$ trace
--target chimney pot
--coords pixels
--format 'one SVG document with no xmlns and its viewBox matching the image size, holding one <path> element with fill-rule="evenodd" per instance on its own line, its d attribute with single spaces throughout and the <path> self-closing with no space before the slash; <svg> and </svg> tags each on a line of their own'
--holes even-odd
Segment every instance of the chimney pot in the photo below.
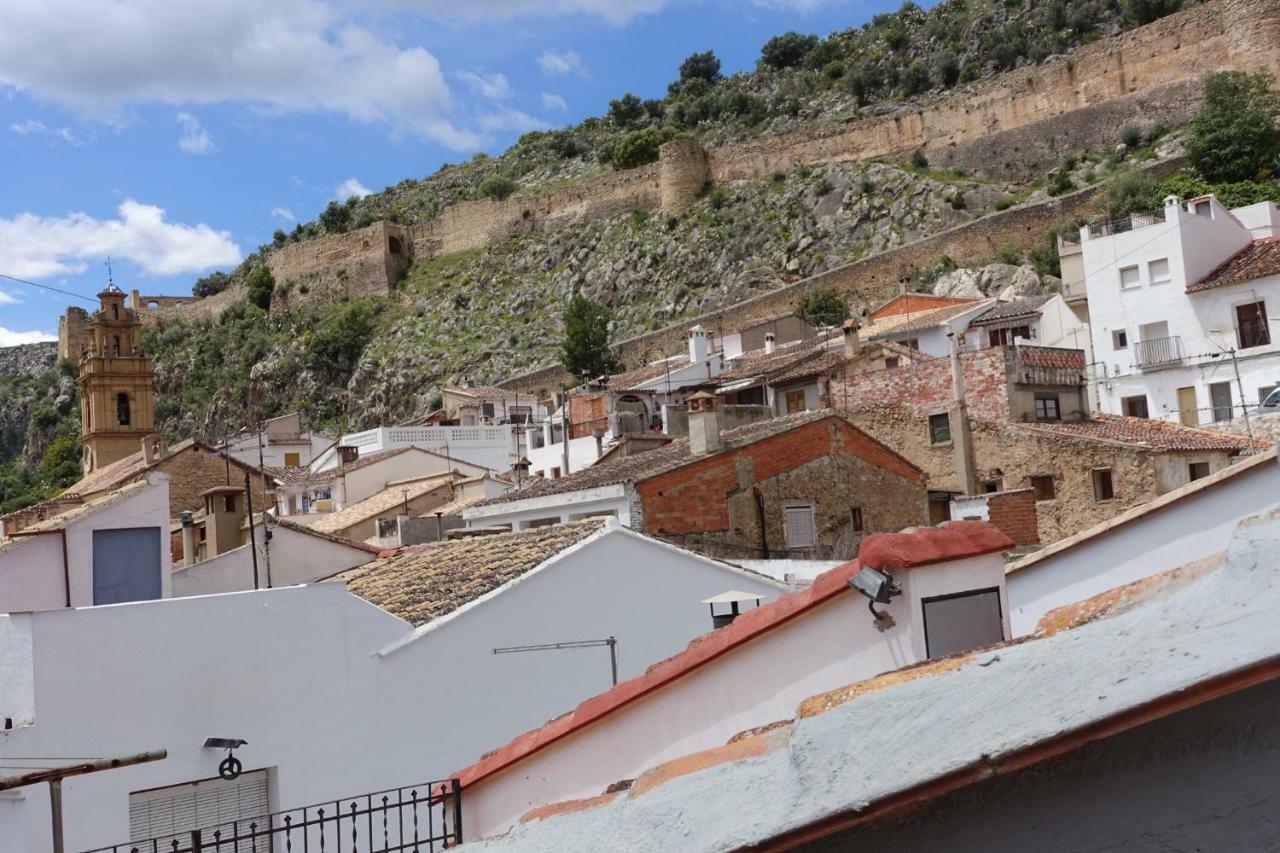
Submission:
<svg viewBox="0 0 1280 853">
<path fill-rule="evenodd" d="M 845 355 L 850 358 L 852 358 L 860 354 L 862 350 L 862 343 L 859 332 L 860 326 L 856 320 L 852 319 L 847 319 L 843 325 L 843 335 Z"/>
<path fill-rule="evenodd" d="M 764 335 L 764 347 L 766 354 L 773 354 L 775 350 L 775 345 L 776 337 L 774 333 L 769 332 Z"/>
<path fill-rule="evenodd" d="M 691 453 L 695 456 L 702 456 L 717 452 L 722 449 L 719 413 L 715 396 L 705 391 L 700 391 L 689 398 L 688 402 L 689 440 Z"/>
</svg>

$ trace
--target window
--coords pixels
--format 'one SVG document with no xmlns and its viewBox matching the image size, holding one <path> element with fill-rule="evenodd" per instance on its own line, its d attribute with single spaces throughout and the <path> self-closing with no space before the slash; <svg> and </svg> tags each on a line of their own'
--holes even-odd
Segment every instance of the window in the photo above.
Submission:
<svg viewBox="0 0 1280 853">
<path fill-rule="evenodd" d="M 854 532 L 863 532 L 865 529 L 864 517 L 862 508 L 854 506 L 851 510 L 851 527 Z"/>
<path fill-rule="evenodd" d="M 1139 395 L 1137 396 L 1125 397 L 1121 399 L 1123 413 L 1127 416 L 1134 417 L 1149 418 L 1149 412 L 1147 399 L 1145 395 Z"/>
<path fill-rule="evenodd" d="M 885 363 L 885 368 L 890 369 L 898 367 L 900 364 L 900 357 L 888 357 L 884 359 Z"/>
<path fill-rule="evenodd" d="M 1043 501 L 1054 500 L 1056 497 L 1056 493 L 1054 477 L 1050 475 L 1036 475 L 1029 478 L 1030 483 L 1036 501 Z"/>
<path fill-rule="evenodd" d="M 1140 286 L 1140 272 L 1137 264 L 1119 269 L 1120 285 L 1122 290 L 1127 290 L 1134 289 Z"/>
<path fill-rule="evenodd" d="M 118 424 L 124 426 L 130 425 L 131 419 L 129 398 L 126 393 L 121 392 L 117 394 L 116 403 Z"/>
<path fill-rule="evenodd" d="M 813 547 L 816 543 L 816 531 L 813 505 L 808 503 L 790 502 L 784 505 L 784 535 L 787 548 L 804 548 Z"/>
<path fill-rule="evenodd" d="M 903 342 L 902 343 L 910 349 L 918 351 L 920 349 L 919 340 L 918 338 L 910 338 Z"/>
<path fill-rule="evenodd" d="M 551 479 L 559 479 L 561 476 L 561 467 L 551 467 Z"/>
<path fill-rule="evenodd" d="M 113 350 L 112 355 L 118 357 L 122 354 L 120 336 L 116 335 L 113 338 Z"/>
<path fill-rule="evenodd" d="M 948 443 L 952 440 L 950 427 L 949 416 L 946 412 L 938 414 L 930 415 L 928 420 L 930 443 L 935 445 Z"/>
<path fill-rule="evenodd" d="M 1001 491 L 1002 487 L 1002 479 L 992 479 L 982 482 L 981 487 L 984 493 L 991 494 Z"/>
<path fill-rule="evenodd" d="M 1093 484 L 1096 501 L 1105 501 L 1114 499 L 1115 495 L 1111 469 L 1107 468 L 1094 469 L 1092 473 Z"/>
<path fill-rule="evenodd" d="M 300 467 L 300 454 L 296 452 L 286 452 L 284 455 L 284 465 L 287 467 Z"/>
<path fill-rule="evenodd" d="M 223 495 L 224 500 L 224 504 L 223 508 L 226 513 L 236 513 L 236 504 L 235 495 L 231 494 Z"/>
<path fill-rule="evenodd" d="M 1030 326 L 1024 325 L 1011 328 L 995 329 L 989 330 L 989 343 L 991 347 L 1013 345 L 1017 338 L 1032 339 Z"/>
<path fill-rule="evenodd" d="M 1035 412 L 1037 421 L 1055 421 L 1060 420 L 1059 395 L 1055 393 L 1045 392 L 1035 392 Z"/>
<path fill-rule="evenodd" d="M 532 408 L 529 406 L 512 405 L 507 407 L 507 419 L 513 423 L 532 423 Z"/>
<path fill-rule="evenodd" d="M 1153 286 L 1167 284 L 1171 280 L 1170 273 L 1169 262 L 1167 258 L 1161 258 L 1149 262 L 1148 267 L 1148 277 L 1149 283 Z"/>
<path fill-rule="evenodd" d="M 495 407 L 493 402 L 482 402 L 481 407 L 481 412 L 482 416 L 492 418 L 495 414 Z"/>
<path fill-rule="evenodd" d="M 806 411 L 805 395 L 805 391 L 802 389 L 785 392 L 785 412 L 789 414 Z"/>
<path fill-rule="evenodd" d="M 1128 349 L 1127 331 L 1122 329 L 1112 331 L 1113 349 L 1118 350 Z"/>
<path fill-rule="evenodd" d="M 949 595 L 924 598 L 922 602 L 927 658 L 933 659 L 1001 642 L 1005 639 L 1004 635 L 999 588 L 989 588 Z"/>
<path fill-rule="evenodd" d="M 1258 390 L 1258 399 L 1260 404 L 1265 403 L 1270 395 L 1280 386 L 1274 385 L 1260 387 Z"/>
<path fill-rule="evenodd" d="M 1232 402 L 1231 387 L 1229 382 L 1218 382 L 1209 385 L 1214 422 L 1226 421 L 1232 419 Z"/>
<path fill-rule="evenodd" d="M 1271 344 L 1265 302 L 1259 301 L 1236 307 L 1237 328 L 1239 348 L 1244 349 L 1261 346 L 1265 346 Z"/>
<path fill-rule="evenodd" d="M 1202 200 L 1194 203 L 1194 214 L 1200 216 L 1211 217 L 1212 209 L 1211 203 L 1207 200 Z"/>
<path fill-rule="evenodd" d="M 1189 464 L 1189 477 L 1190 481 L 1194 481 L 1206 477 L 1210 474 L 1210 466 L 1208 462 L 1194 462 Z"/>
</svg>

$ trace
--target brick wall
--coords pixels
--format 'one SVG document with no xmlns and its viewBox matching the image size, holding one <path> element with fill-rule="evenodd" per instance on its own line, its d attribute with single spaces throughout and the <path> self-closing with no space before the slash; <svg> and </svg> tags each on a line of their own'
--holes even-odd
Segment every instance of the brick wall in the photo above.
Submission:
<svg viewBox="0 0 1280 853">
<path fill-rule="evenodd" d="M 764 500 L 765 535 L 771 557 L 816 558 L 852 558 L 865 532 L 894 531 L 927 522 L 926 497 L 922 475 L 894 453 L 836 417 L 802 426 L 737 450 L 720 453 L 676 471 L 640 482 L 634 491 L 644 531 L 715 556 L 752 558 L 763 555 L 757 495 Z M 785 548 L 784 506 L 787 501 L 801 501 L 814 504 L 817 547 L 791 550 Z M 851 510 L 860 508 L 865 531 L 853 530 Z"/>
<path fill-rule="evenodd" d="M 1037 522 L 1037 509 L 1035 497 L 1032 489 L 1027 488 L 994 493 L 987 496 L 988 521 L 1004 532 L 1018 545 L 1027 545 L 1038 544 L 1040 540 Z"/>
<path fill-rule="evenodd" d="M 852 373 L 832 380 L 829 389 L 832 407 L 839 411 L 854 410 L 891 401 L 906 408 L 917 416 L 948 412 L 953 402 L 950 359 L 938 358 L 865 373 Z M 1013 351 L 1008 348 L 1000 347 L 961 354 L 966 400 L 971 416 L 993 421 L 1007 421 L 1009 417 L 1009 382 L 1008 363 Z"/>
</svg>

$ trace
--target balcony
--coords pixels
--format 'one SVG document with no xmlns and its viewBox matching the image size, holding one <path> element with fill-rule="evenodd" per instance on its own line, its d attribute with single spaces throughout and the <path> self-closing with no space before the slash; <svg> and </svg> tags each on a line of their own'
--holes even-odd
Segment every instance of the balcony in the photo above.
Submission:
<svg viewBox="0 0 1280 853">
<path fill-rule="evenodd" d="M 1140 341 L 1136 343 L 1134 349 L 1135 367 L 1145 370 L 1157 369 L 1182 363 L 1185 356 L 1180 336 L 1170 336 Z"/>
</svg>

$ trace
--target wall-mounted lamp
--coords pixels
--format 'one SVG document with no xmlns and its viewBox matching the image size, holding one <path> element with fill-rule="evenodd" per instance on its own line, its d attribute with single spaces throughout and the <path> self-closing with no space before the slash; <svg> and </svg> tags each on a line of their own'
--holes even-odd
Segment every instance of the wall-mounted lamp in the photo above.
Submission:
<svg viewBox="0 0 1280 853">
<path fill-rule="evenodd" d="M 892 598 L 900 594 L 902 590 L 888 574 L 873 567 L 868 566 L 862 568 L 853 578 L 848 581 L 849 586 L 869 599 L 868 607 L 873 616 L 877 621 L 888 618 L 888 614 L 875 610 L 875 604 L 889 604 Z"/>
<path fill-rule="evenodd" d="M 221 749 L 227 749 L 227 755 L 220 763 L 218 769 L 219 777 L 231 782 L 240 776 L 243 768 L 241 761 L 234 756 L 233 750 L 247 744 L 246 740 L 233 738 L 217 738 L 209 737 L 203 744 L 204 748 Z"/>
</svg>

